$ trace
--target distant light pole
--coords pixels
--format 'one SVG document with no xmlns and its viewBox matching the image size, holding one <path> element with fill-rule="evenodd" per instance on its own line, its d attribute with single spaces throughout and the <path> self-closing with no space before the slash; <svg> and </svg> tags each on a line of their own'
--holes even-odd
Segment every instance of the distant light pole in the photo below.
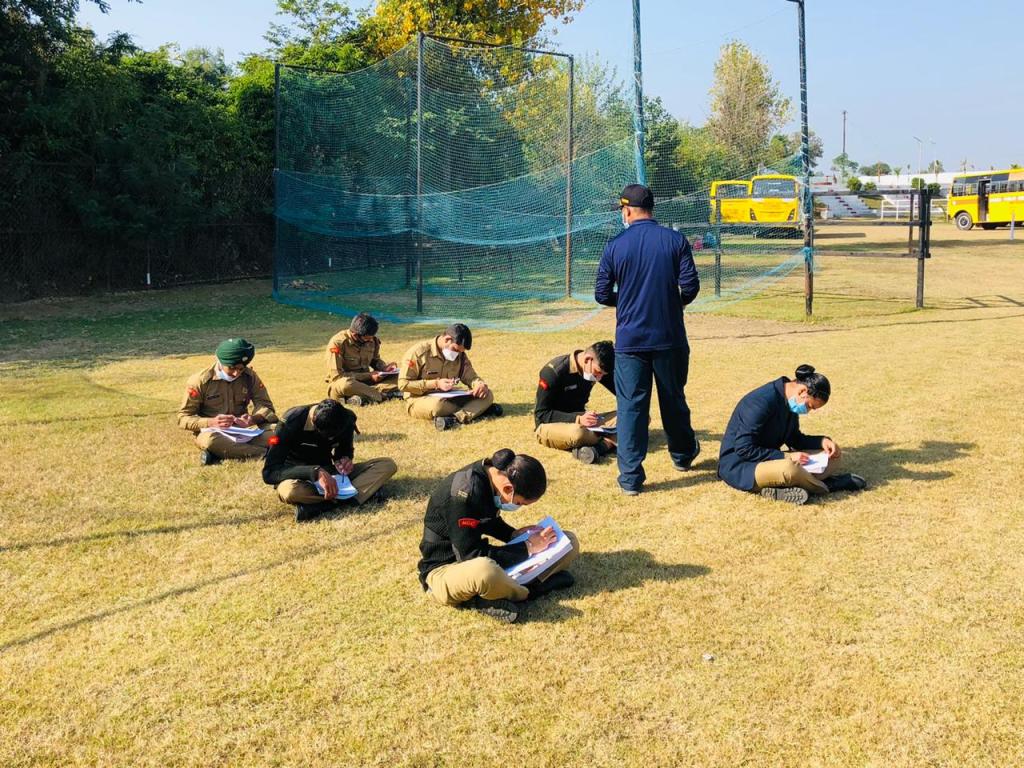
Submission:
<svg viewBox="0 0 1024 768">
<path fill-rule="evenodd" d="M 813 199 L 810 180 L 810 153 L 807 96 L 805 20 L 805 0 L 787 0 L 796 3 L 798 10 L 798 35 L 800 82 L 801 136 L 801 146 L 803 177 L 803 210 L 804 246 L 803 250 L 805 270 L 805 314 L 810 317 L 813 307 Z"/>
<path fill-rule="evenodd" d="M 847 114 L 847 110 L 843 109 L 842 112 L 843 121 L 842 124 L 842 154 L 846 157 L 846 136 Z"/>
<path fill-rule="evenodd" d="M 913 135 L 913 139 L 918 142 L 919 148 L 919 156 L 918 169 L 917 173 L 919 174 L 923 173 L 922 160 L 923 140 Z"/>
</svg>

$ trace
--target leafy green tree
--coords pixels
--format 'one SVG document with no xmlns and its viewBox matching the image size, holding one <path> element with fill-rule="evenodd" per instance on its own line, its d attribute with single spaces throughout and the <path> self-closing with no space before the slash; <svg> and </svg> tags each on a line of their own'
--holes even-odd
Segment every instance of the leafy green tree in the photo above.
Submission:
<svg viewBox="0 0 1024 768">
<path fill-rule="evenodd" d="M 846 181 L 847 188 L 850 192 L 855 193 L 860 192 L 864 186 L 860 180 L 860 179 L 855 176 L 850 176 Z"/>
<path fill-rule="evenodd" d="M 888 175 L 894 172 L 889 164 L 879 161 L 878 162 L 865 166 L 861 166 L 860 171 L 862 175 L 871 175 L 875 176 Z"/>
</svg>

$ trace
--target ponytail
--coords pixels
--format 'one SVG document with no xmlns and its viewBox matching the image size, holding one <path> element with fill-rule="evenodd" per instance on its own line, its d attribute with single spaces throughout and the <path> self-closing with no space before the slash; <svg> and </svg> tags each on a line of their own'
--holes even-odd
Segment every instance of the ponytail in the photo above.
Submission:
<svg viewBox="0 0 1024 768">
<path fill-rule="evenodd" d="M 826 402 L 830 399 L 831 389 L 829 380 L 822 374 L 816 372 L 813 366 L 806 364 L 802 364 L 795 370 L 795 380 L 806 386 L 808 390 L 808 396 Z"/>
<path fill-rule="evenodd" d="M 524 499 L 532 501 L 536 501 L 545 493 L 547 484 L 546 472 L 543 466 L 537 459 L 525 454 L 517 454 L 510 449 L 504 448 L 495 452 L 485 463 L 504 473 L 514 488 L 514 492 Z"/>
</svg>

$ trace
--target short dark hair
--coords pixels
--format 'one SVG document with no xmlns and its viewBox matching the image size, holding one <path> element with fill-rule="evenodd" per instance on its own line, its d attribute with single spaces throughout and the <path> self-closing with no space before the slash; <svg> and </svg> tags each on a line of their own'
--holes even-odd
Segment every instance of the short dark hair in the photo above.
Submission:
<svg viewBox="0 0 1024 768">
<path fill-rule="evenodd" d="M 354 419 L 354 415 L 336 400 L 330 399 L 324 399 L 314 406 L 313 413 L 313 427 L 321 434 L 333 438 L 343 433 L 346 428 L 352 426 Z"/>
<path fill-rule="evenodd" d="M 795 376 L 796 380 L 807 387 L 809 396 L 827 403 L 830 397 L 831 388 L 829 380 L 822 374 L 816 372 L 814 367 L 807 364 L 802 364 L 795 370 Z"/>
<path fill-rule="evenodd" d="M 505 448 L 497 450 L 487 463 L 505 474 L 512 485 L 515 493 L 525 500 L 536 501 L 546 492 L 547 479 L 544 467 L 537 459 L 525 454 L 516 454 L 510 449 Z"/>
<path fill-rule="evenodd" d="M 462 323 L 453 323 L 446 328 L 445 335 L 449 336 L 455 343 L 463 347 L 467 350 L 471 349 L 472 345 L 472 333 L 468 326 Z"/>
<path fill-rule="evenodd" d="M 614 345 L 612 341 L 606 340 L 596 342 L 587 349 L 593 353 L 602 371 L 606 374 L 610 374 L 614 373 L 615 357 Z"/>
<path fill-rule="evenodd" d="M 375 336 L 379 328 L 379 324 L 377 320 L 369 314 L 365 312 L 360 312 L 352 319 L 349 330 L 354 334 L 362 336 Z"/>
</svg>

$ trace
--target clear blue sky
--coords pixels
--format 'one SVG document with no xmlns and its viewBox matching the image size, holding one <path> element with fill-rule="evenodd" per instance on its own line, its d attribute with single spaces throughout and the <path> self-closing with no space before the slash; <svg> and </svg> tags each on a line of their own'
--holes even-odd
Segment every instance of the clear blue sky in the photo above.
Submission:
<svg viewBox="0 0 1024 768">
<path fill-rule="evenodd" d="M 825 140 L 825 164 L 841 150 L 842 110 L 847 110 L 847 152 L 862 165 L 880 160 L 917 169 L 918 145 L 913 136 L 924 139 L 924 165 L 934 153 L 951 171 L 965 158 L 977 168 L 1004 167 L 1012 162 L 1024 164 L 1024 79 L 1021 75 L 1020 0 L 990 0 L 958 5 L 960 13 L 935 0 L 807 0 L 807 20 L 810 126 Z M 672 114 L 695 125 L 705 121 L 714 61 L 722 42 L 741 39 L 762 56 L 796 107 L 799 99 L 795 4 L 783 0 L 641 0 L 645 91 L 661 97 Z M 104 16 L 86 1 L 79 18 L 103 36 L 114 30 L 129 32 L 146 49 L 166 42 L 223 49 L 229 63 L 266 47 L 262 37 L 277 10 L 273 0 L 147 0 L 141 4 L 111 0 L 111 11 Z M 631 0 L 591 0 L 570 25 L 552 25 L 551 34 L 557 48 L 576 55 L 595 57 L 615 66 L 624 79 L 632 68 Z"/>
</svg>

